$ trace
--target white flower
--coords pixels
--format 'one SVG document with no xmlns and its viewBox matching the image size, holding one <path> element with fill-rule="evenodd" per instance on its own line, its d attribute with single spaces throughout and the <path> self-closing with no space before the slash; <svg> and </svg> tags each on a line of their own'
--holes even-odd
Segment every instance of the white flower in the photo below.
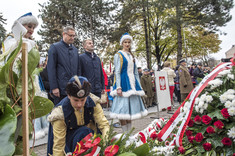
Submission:
<svg viewBox="0 0 235 156">
<path fill-rule="evenodd" d="M 232 106 L 232 102 L 228 101 L 225 102 L 225 107 L 228 108 L 230 108 Z"/>
<path fill-rule="evenodd" d="M 220 101 L 223 103 L 225 103 L 227 101 L 227 97 L 226 94 L 222 94 L 220 97 Z"/>
<path fill-rule="evenodd" d="M 227 133 L 230 138 L 235 138 L 235 127 L 232 127 L 229 131 L 228 129 L 228 133 Z"/>
<path fill-rule="evenodd" d="M 221 71 L 218 75 L 220 76 L 224 76 L 231 73 L 231 71 L 229 70 L 225 70 Z"/>
<path fill-rule="evenodd" d="M 225 92 L 227 94 L 234 94 L 235 92 L 235 90 L 234 89 L 230 89 Z"/>
<path fill-rule="evenodd" d="M 206 102 L 203 106 L 204 109 L 207 109 L 208 105 Z"/>
<path fill-rule="evenodd" d="M 199 112 L 199 108 L 200 107 L 196 106 L 195 107 L 196 112 Z"/>
<path fill-rule="evenodd" d="M 227 94 L 227 99 L 232 100 L 235 98 L 235 96 L 230 94 Z"/>
<path fill-rule="evenodd" d="M 231 104 L 231 106 L 235 107 L 235 100 L 233 100 Z"/>
<path fill-rule="evenodd" d="M 198 96 L 195 100 L 194 104 L 198 104 L 199 102 L 199 98 Z"/>
<path fill-rule="evenodd" d="M 233 74 L 229 74 L 226 76 L 230 79 L 234 80 L 234 75 Z"/>
<path fill-rule="evenodd" d="M 211 95 L 207 95 L 206 97 L 206 101 L 207 103 L 211 103 L 213 101 L 213 97 Z"/>
<path fill-rule="evenodd" d="M 202 96 L 201 94 L 200 101 L 204 101 L 202 102 L 206 101 L 206 94 L 203 94 Z"/>
<path fill-rule="evenodd" d="M 216 80 L 212 80 L 207 84 L 211 86 L 211 89 L 214 89 L 221 85 L 222 85 L 223 81 L 219 79 L 214 79 Z"/>
<path fill-rule="evenodd" d="M 204 102 L 203 101 L 199 101 L 199 105 L 198 103 L 199 108 L 202 108 L 204 104 Z"/>
<path fill-rule="evenodd" d="M 201 108 L 199 112 L 202 114 L 203 114 L 204 109 Z"/>
<path fill-rule="evenodd" d="M 228 107 L 228 112 L 230 116 L 234 116 L 235 114 L 235 107 L 230 107 L 229 109 Z"/>
</svg>

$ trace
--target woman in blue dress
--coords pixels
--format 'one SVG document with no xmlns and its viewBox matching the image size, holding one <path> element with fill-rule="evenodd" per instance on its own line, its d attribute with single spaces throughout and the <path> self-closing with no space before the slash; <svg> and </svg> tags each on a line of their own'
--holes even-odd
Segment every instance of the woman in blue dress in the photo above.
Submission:
<svg viewBox="0 0 235 156">
<path fill-rule="evenodd" d="M 120 41 L 120 45 L 122 45 L 123 49 L 119 51 L 115 54 L 114 59 L 115 71 L 114 76 L 115 74 L 114 80 L 113 87 L 110 94 L 114 97 L 113 99 L 113 103 L 111 109 L 110 117 L 119 119 L 122 127 L 123 132 L 130 131 L 131 129 L 131 121 L 135 119 L 138 119 L 148 114 L 147 110 L 146 110 L 142 101 L 141 96 L 145 95 L 145 94 L 140 84 L 139 76 L 137 68 L 133 54 L 131 52 L 131 45 L 133 41 L 133 37 L 126 33 L 121 37 Z"/>
</svg>

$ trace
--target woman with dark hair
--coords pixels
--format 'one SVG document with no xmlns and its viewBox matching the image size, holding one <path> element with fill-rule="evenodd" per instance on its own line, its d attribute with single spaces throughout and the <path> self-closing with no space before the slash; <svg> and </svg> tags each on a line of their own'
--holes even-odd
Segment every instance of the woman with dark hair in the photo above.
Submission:
<svg viewBox="0 0 235 156">
<path fill-rule="evenodd" d="M 119 119 L 123 130 L 123 132 L 132 130 L 131 129 L 131 122 L 132 120 L 140 118 L 147 115 L 147 110 L 146 110 L 142 101 L 141 97 L 145 94 L 140 84 L 139 76 L 137 68 L 135 61 L 135 59 L 131 51 L 131 45 L 133 41 L 133 37 L 126 33 L 121 37 L 120 42 L 120 46 L 121 44 L 124 48 L 114 55 L 114 63 L 115 67 L 114 80 L 113 87 L 111 91 L 111 96 L 113 96 L 113 103 L 111 109 L 110 117 Z"/>
<path fill-rule="evenodd" d="M 60 156 L 64 155 L 64 152 L 68 153 L 69 152 L 73 152 L 78 142 L 88 135 L 90 133 L 97 133 L 101 132 L 104 139 L 109 129 L 109 124 L 106 118 L 100 105 L 100 98 L 90 94 L 91 89 L 91 85 L 85 77 L 79 76 L 75 76 L 70 79 L 66 87 L 67 96 L 58 103 L 52 111 L 50 115 L 48 116 L 48 120 L 51 124 L 49 130 L 48 142 L 47 153 L 52 155 L 52 154 L 56 156 Z"/>
</svg>

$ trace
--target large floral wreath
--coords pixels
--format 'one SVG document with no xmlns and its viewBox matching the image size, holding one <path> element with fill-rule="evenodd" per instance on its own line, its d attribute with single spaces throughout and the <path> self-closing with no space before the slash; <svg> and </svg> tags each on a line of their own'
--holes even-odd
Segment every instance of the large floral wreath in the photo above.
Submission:
<svg viewBox="0 0 235 156">
<path fill-rule="evenodd" d="M 169 155 L 212 155 L 235 156 L 235 82 L 234 78 L 235 74 L 235 60 L 234 58 L 228 63 L 222 63 L 215 68 L 211 73 L 204 78 L 201 82 L 189 95 L 168 122 L 162 118 L 154 120 L 148 127 L 132 136 L 131 137 L 129 132 L 128 134 L 116 135 L 112 128 L 107 139 L 103 140 L 97 135 L 90 134 L 77 144 L 77 147 L 73 153 L 67 154 L 76 156 L 81 155 L 91 156 L 92 155 L 100 155 L 111 156 L 115 155 L 124 156 L 134 156 Z"/>
</svg>

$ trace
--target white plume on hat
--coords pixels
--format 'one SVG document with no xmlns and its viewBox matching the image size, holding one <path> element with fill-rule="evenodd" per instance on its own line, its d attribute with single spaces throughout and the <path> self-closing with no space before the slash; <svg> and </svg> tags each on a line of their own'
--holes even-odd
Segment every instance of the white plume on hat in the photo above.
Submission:
<svg viewBox="0 0 235 156">
<path fill-rule="evenodd" d="M 127 39 L 129 39 L 131 42 L 132 44 L 133 40 L 132 35 L 131 37 L 128 33 L 124 33 L 121 38 L 120 41 L 120 45 L 122 45 L 122 42 Z"/>
</svg>

